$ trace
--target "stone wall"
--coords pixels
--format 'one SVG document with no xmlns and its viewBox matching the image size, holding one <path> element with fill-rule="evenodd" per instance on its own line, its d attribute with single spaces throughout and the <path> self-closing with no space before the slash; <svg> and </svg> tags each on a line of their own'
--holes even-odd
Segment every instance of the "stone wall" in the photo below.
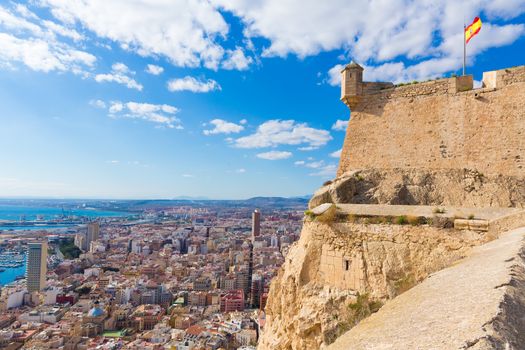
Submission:
<svg viewBox="0 0 525 350">
<path fill-rule="evenodd" d="M 515 229 L 520 227 L 524 227 L 525 223 L 525 211 L 521 211 L 516 213 L 507 215 L 494 220 L 490 221 L 489 226 L 489 236 L 496 236 L 502 232 L 504 232 Z"/>
<path fill-rule="evenodd" d="M 525 67 L 519 67 L 495 72 L 493 79 L 486 75 L 486 88 L 464 91 L 464 86 L 458 78 L 445 79 L 386 89 L 367 93 L 360 97 L 360 102 L 352 111 L 339 166 L 338 175 L 357 169 L 389 168 L 458 169 L 469 168 L 487 174 L 509 175 L 523 177 L 525 172 Z"/>
</svg>

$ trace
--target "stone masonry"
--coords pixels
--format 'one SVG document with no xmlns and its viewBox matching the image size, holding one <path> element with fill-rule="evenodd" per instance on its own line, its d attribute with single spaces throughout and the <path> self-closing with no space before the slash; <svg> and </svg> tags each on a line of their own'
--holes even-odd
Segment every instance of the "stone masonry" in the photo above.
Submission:
<svg viewBox="0 0 525 350">
<path fill-rule="evenodd" d="M 362 68 L 354 63 L 343 69 L 342 99 L 352 110 L 338 171 L 338 177 L 347 172 L 360 169 L 418 168 L 423 169 L 473 169 L 487 175 L 492 174 L 518 176 L 522 178 L 525 174 L 525 78 L 525 66 L 483 73 L 483 88 L 472 90 L 472 76 L 448 78 L 395 87 L 388 83 L 368 83 L 362 81 Z"/>
</svg>

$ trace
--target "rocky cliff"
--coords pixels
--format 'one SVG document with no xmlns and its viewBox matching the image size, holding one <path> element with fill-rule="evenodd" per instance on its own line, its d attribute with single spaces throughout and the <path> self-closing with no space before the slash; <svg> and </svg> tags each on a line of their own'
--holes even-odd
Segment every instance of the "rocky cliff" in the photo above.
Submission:
<svg viewBox="0 0 525 350">
<path fill-rule="evenodd" d="M 432 349 L 523 349 L 525 345 L 525 320 L 523 316 L 525 312 L 525 229 L 522 228 L 503 234 L 501 238 L 474 249 L 472 256 L 451 267 L 436 273 L 422 283 L 385 305 L 380 311 L 361 323 L 328 347 L 329 350 L 344 350 L 351 349 L 360 350 L 383 349 L 401 350 Z"/>
<path fill-rule="evenodd" d="M 316 349 L 331 343 L 340 335 L 381 306 L 385 301 L 394 297 L 421 281 L 431 273 L 439 270 L 466 256 L 473 247 L 489 239 L 482 233 L 439 228 L 428 225 L 421 226 L 353 223 L 347 222 L 323 223 L 307 218 L 299 241 L 290 251 L 279 274 L 272 283 L 266 311 L 266 326 L 258 349 Z"/>
<path fill-rule="evenodd" d="M 449 206 L 484 207 L 525 207 L 525 177 L 506 175 L 488 175 L 472 169 L 424 169 L 420 168 L 382 169 L 372 169 L 356 170 L 345 173 L 333 181 L 322 187 L 315 193 L 308 206 L 312 208 L 324 203 L 386 204 L 397 205 L 426 205 Z"/>
</svg>

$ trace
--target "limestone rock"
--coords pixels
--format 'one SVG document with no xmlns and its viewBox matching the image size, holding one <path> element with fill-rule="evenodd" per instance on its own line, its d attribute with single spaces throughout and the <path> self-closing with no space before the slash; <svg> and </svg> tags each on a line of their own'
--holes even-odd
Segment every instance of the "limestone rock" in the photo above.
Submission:
<svg viewBox="0 0 525 350">
<path fill-rule="evenodd" d="M 343 175 L 328 185 L 323 187 L 315 193 L 309 204 L 310 209 L 323 203 L 352 203 L 361 204 L 365 203 L 403 205 L 435 205 L 477 207 L 525 207 L 525 178 L 513 176 L 485 175 L 470 169 L 442 169 L 438 170 L 411 168 L 403 169 L 372 169 L 352 171 Z"/>
<path fill-rule="evenodd" d="M 355 325 L 360 318 L 352 313 L 350 305 L 356 303 L 357 295 L 365 295 L 373 302 L 384 302 L 416 284 L 430 274 L 441 269 L 466 256 L 473 247 L 487 240 L 483 232 L 461 231 L 424 226 L 372 225 L 341 223 L 329 225 L 306 220 L 299 240 L 291 249 L 282 268 L 271 284 L 266 312 L 266 325 L 260 341 L 259 350 L 318 349 L 331 343 L 341 334 Z"/>
<path fill-rule="evenodd" d="M 330 346 L 327 350 L 364 350 L 383 349 L 400 350 L 433 349 L 437 350 L 460 349 L 523 349 L 525 345 L 525 259 L 525 227 L 504 234 L 498 239 L 474 249 L 470 257 L 453 266 L 436 273 L 417 286 L 389 302 L 377 313 L 364 320 Z"/>
</svg>

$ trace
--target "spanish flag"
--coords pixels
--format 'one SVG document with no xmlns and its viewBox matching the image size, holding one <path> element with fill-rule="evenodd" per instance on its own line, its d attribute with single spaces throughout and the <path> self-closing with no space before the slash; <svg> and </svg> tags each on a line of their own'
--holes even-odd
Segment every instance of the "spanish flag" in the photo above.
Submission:
<svg viewBox="0 0 525 350">
<path fill-rule="evenodd" d="M 482 23 L 479 17 L 476 17 L 473 22 L 469 26 L 465 28 L 465 42 L 468 43 L 472 37 L 479 33 L 480 29 L 481 29 Z"/>
</svg>

